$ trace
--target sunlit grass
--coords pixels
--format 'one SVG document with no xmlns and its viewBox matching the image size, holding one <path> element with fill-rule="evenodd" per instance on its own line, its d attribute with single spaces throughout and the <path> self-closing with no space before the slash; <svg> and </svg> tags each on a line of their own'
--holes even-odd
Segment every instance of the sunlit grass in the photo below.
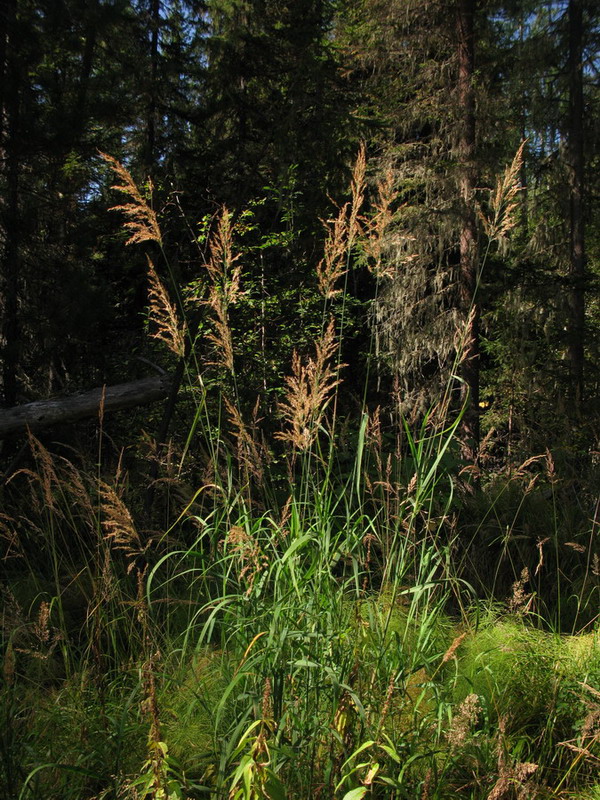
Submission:
<svg viewBox="0 0 600 800">
<path fill-rule="evenodd" d="M 139 494 L 126 480 L 119 457 L 112 477 L 100 461 L 91 468 L 54 454 L 32 437 L 32 465 L 13 477 L 8 491 L 14 512 L 6 521 L 7 563 L 2 622 L 3 683 L 0 734 L 0 793 L 11 800 L 180 798 L 325 800 L 466 798 L 483 799 L 595 797 L 593 783 L 600 755 L 600 647 L 591 608 L 597 595 L 597 564 L 580 541 L 561 541 L 551 457 L 544 458 L 553 503 L 531 502 L 537 479 L 526 471 L 542 457 L 529 460 L 503 487 L 486 495 L 460 468 L 458 434 L 464 407 L 456 404 L 454 376 L 440 401 L 413 424 L 401 419 L 392 437 L 382 435 L 381 409 L 362 408 L 358 420 L 342 431 L 347 458 L 343 463 L 339 388 L 343 377 L 344 293 L 336 287 L 346 275 L 355 243 L 365 234 L 372 259 L 382 257 L 376 239 L 388 225 L 391 185 L 380 186 L 379 225 L 363 217 L 364 153 L 354 173 L 352 198 L 328 225 L 328 256 L 318 266 L 323 299 L 322 327 L 308 355 L 294 351 L 270 442 L 258 427 L 258 403 L 251 420 L 243 415 L 229 307 L 243 300 L 244 275 L 228 214 L 224 211 L 208 248 L 207 283 L 186 295 L 208 309 L 211 380 L 204 382 L 182 308 L 173 307 L 153 264 L 150 271 L 153 324 L 178 355 L 189 350 L 187 399 L 193 406 L 193 420 L 165 486 L 177 488 L 187 462 L 197 482 L 164 529 L 147 531 L 139 522 Z M 131 230 L 160 244 L 158 218 L 122 169 L 117 168 Z M 582 583 L 568 586 L 560 568 L 561 546 L 588 557 Z M 564 636 L 557 621 L 566 592 L 586 625 L 577 636 Z M 473 499 L 492 498 L 466 539 L 457 522 Z M 545 614 L 542 580 L 557 579 L 557 614 Z M 521 527 L 521 510 L 536 508 L 535 531 L 549 531 L 530 542 Z M 510 574 L 509 590 L 502 595 L 497 577 Z"/>
</svg>

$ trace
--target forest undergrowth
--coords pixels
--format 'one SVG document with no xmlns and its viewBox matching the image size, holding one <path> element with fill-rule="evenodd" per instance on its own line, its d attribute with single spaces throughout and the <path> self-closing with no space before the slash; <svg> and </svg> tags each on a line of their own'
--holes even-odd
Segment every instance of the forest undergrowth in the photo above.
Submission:
<svg viewBox="0 0 600 800">
<path fill-rule="evenodd" d="M 309 352 L 294 352 L 289 374 L 277 391 L 275 419 L 245 397 L 236 352 L 235 310 L 245 302 L 243 261 L 235 244 L 239 223 L 224 209 L 199 241 L 204 277 L 188 287 L 177 287 L 155 209 L 122 165 L 112 159 L 131 243 L 149 247 L 149 333 L 181 360 L 184 378 L 179 402 L 192 422 L 169 446 L 141 438 L 124 453 L 110 440 L 100 414 L 93 459 L 29 436 L 30 460 L 4 486 L 2 651 L 3 673 L 0 731 L 0 794 L 8 800 L 180 798 L 324 800 L 470 798 L 600 798 L 600 636 L 597 617 L 600 575 L 597 550 L 597 509 L 580 493 L 563 463 L 549 451 L 492 474 L 461 459 L 461 424 L 467 401 L 459 375 L 466 344 L 459 329 L 445 392 L 429 410 L 414 418 L 364 403 L 351 424 L 340 395 L 344 378 L 345 280 L 358 252 L 377 281 L 386 281 L 384 240 L 395 209 L 390 179 L 371 189 L 371 213 L 364 213 L 366 163 L 362 152 L 354 170 L 351 198 L 326 225 L 325 249 L 315 275 L 323 306 L 320 329 Z M 499 182 L 484 216 L 488 247 L 509 232 L 516 205 L 519 154 Z M 155 460 L 157 471 L 149 491 L 128 463 Z"/>
</svg>

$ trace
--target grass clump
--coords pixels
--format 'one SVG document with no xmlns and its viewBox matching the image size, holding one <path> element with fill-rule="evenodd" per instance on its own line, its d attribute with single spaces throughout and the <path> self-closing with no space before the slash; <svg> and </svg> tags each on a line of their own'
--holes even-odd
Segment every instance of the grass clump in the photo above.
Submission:
<svg viewBox="0 0 600 800">
<path fill-rule="evenodd" d="M 293 350 L 289 377 L 279 387 L 277 424 L 261 425 L 261 396 L 250 414 L 243 398 L 234 316 L 245 296 L 243 262 L 235 247 L 235 222 L 224 209 L 207 241 L 201 281 L 168 292 L 156 264 L 149 264 L 151 327 L 182 361 L 185 406 L 192 416 L 188 434 L 169 451 L 169 471 L 161 479 L 178 511 L 158 532 L 151 527 L 154 497 L 142 508 L 119 453 L 111 476 L 102 461 L 103 432 L 96 466 L 89 469 L 31 439 L 31 466 L 11 479 L 14 513 L 6 558 L 14 559 L 4 589 L 7 599 L 2 624 L 4 670 L 0 784 L 3 795 L 21 800 L 209 798 L 216 800 L 360 800 L 365 797 L 399 800 L 464 797 L 498 800 L 573 796 L 592 789 L 593 767 L 599 757 L 600 654 L 596 632 L 566 637 L 544 625 L 536 584 L 546 543 L 523 550 L 516 524 L 505 526 L 506 507 L 497 505 L 479 527 L 485 538 L 500 525 L 508 532 L 499 546 L 516 567 L 511 596 L 483 598 L 496 603 L 495 613 L 470 615 L 477 594 L 468 580 L 472 556 L 457 522 L 477 487 L 459 468 L 459 433 L 464 406 L 456 401 L 461 382 L 453 376 L 438 404 L 411 422 L 398 413 L 386 431 L 382 410 L 363 404 L 356 425 L 344 426 L 340 394 L 346 309 L 342 283 L 361 245 L 379 279 L 385 277 L 382 242 L 394 203 L 389 183 L 379 188 L 375 217 L 363 214 L 366 167 L 362 153 L 352 180 L 352 196 L 328 225 L 325 255 L 315 274 L 322 297 L 321 325 L 307 354 Z M 164 246 L 156 215 L 121 165 L 114 165 L 133 242 Z M 178 494 L 184 477 L 194 476 L 199 488 Z M 198 306 L 206 312 L 205 327 L 189 323 Z M 208 351 L 206 368 L 199 363 L 199 338 Z M 166 449 L 158 442 L 153 449 L 158 464 Z M 464 351 L 458 330 L 456 368 Z"/>
</svg>

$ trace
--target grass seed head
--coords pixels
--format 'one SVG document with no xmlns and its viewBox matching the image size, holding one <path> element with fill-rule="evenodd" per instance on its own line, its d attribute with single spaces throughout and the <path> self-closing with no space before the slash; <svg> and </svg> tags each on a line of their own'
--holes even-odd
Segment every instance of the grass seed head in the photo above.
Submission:
<svg viewBox="0 0 600 800">
<path fill-rule="evenodd" d="M 120 182 L 110 187 L 130 198 L 130 202 L 114 206 L 109 210 L 122 212 L 127 219 L 123 226 L 132 234 L 125 244 L 128 245 L 150 241 L 162 244 L 162 237 L 156 213 L 143 196 L 128 170 L 115 158 L 105 153 L 100 153 L 103 159 L 108 163 Z M 152 185 L 149 181 L 149 190 L 152 191 Z"/>
<path fill-rule="evenodd" d="M 208 340 L 215 345 L 217 356 L 212 364 L 225 367 L 232 375 L 234 371 L 234 353 L 229 318 L 229 307 L 238 301 L 242 293 L 240 288 L 241 274 L 240 255 L 234 252 L 233 229 L 230 213 L 227 208 L 223 208 L 215 232 L 209 240 L 209 259 L 204 263 L 210 280 L 209 298 L 203 302 L 212 310 L 212 329 L 207 335 Z"/>
<path fill-rule="evenodd" d="M 294 352 L 292 362 L 292 375 L 286 377 L 287 392 L 285 398 L 278 406 L 284 420 L 288 425 L 288 429 L 277 433 L 276 437 L 281 440 L 290 442 L 298 451 L 307 451 L 316 439 L 327 406 L 335 388 L 341 381 L 338 376 L 342 365 L 333 363 L 333 357 L 338 348 L 335 332 L 335 325 L 332 319 L 320 339 L 316 343 L 316 351 L 314 359 L 310 357 L 303 362 L 298 353 Z"/>
<path fill-rule="evenodd" d="M 349 256 L 356 239 L 363 233 L 361 212 L 364 201 L 366 165 L 366 147 L 362 143 L 353 171 L 351 183 L 351 201 L 339 207 L 337 216 L 323 223 L 327 233 L 324 246 L 324 257 L 318 264 L 316 268 L 318 286 L 321 293 L 325 298 L 330 299 L 342 291 L 334 286 L 347 273 Z"/>
<path fill-rule="evenodd" d="M 177 312 L 169 297 L 168 293 L 158 275 L 151 259 L 147 256 L 148 266 L 149 292 L 149 313 L 150 319 L 154 324 L 154 329 L 150 336 L 165 343 L 172 352 L 181 357 L 184 353 L 185 347 L 184 327 L 179 323 Z"/>
<path fill-rule="evenodd" d="M 504 174 L 498 178 L 495 190 L 491 193 L 490 211 L 487 215 L 479 209 L 479 216 L 486 234 L 489 240 L 499 242 L 505 239 L 507 235 L 517 224 L 518 196 L 522 188 L 520 184 L 520 174 L 522 169 L 524 148 L 527 140 L 524 140 L 518 149 L 511 164 L 506 168 Z"/>
<path fill-rule="evenodd" d="M 101 509 L 104 517 L 102 524 L 105 534 L 105 538 L 111 543 L 114 548 L 123 552 L 129 560 L 128 573 L 134 568 L 136 558 L 144 553 L 145 549 L 128 508 L 112 486 L 102 482 L 99 489 L 101 500 Z"/>
<path fill-rule="evenodd" d="M 459 706 L 456 714 L 454 715 L 448 736 L 448 741 L 452 750 L 459 749 L 465 742 L 470 732 L 477 721 L 481 712 L 481 707 L 478 695 L 474 693 L 470 693 L 462 702 Z"/>
<path fill-rule="evenodd" d="M 442 660 L 442 664 L 444 664 L 451 660 L 462 643 L 468 634 L 462 633 L 454 639 L 450 646 L 445 653 Z"/>
</svg>

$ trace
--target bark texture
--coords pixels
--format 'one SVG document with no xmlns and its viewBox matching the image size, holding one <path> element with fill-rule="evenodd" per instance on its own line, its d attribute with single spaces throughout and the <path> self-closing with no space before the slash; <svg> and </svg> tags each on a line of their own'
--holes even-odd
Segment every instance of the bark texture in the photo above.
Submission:
<svg viewBox="0 0 600 800">
<path fill-rule="evenodd" d="M 35 402 L 0 411 L 0 438 L 29 429 L 35 431 L 56 424 L 62 424 L 99 415 L 102 409 L 104 414 L 109 411 L 120 410 L 146 404 L 166 398 L 170 388 L 169 378 L 156 376 L 117 385 L 97 388 L 79 395 L 68 397 Z"/>
<path fill-rule="evenodd" d="M 568 153 L 570 201 L 570 280 L 569 307 L 570 313 L 568 351 L 572 394 L 577 406 L 582 401 L 584 392 L 585 289 L 585 241 L 583 189 L 584 185 L 584 132 L 583 127 L 584 107 L 583 84 L 583 15 L 582 0 L 570 0 L 568 10 L 569 38 L 569 60 L 568 64 L 569 86 Z"/>
<path fill-rule="evenodd" d="M 461 200 L 461 226 L 459 242 L 459 275 L 462 309 L 465 316 L 465 330 L 463 340 L 463 359 L 461 367 L 461 374 L 469 394 L 469 401 L 463 421 L 463 435 L 467 458 L 476 460 L 479 441 L 479 383 L 480 361 L 479 326 L 480 311 L 476 299 L 478 259 L 477 246 L 477 229 L 474 200 L 475 182 L 474 166 L 475 162 L 475 100 L 473 84 L 474 68 L 474 30 L 475 0 L 456 0 L 456 23 L 458 66 L 457 98 L 458 102 L 457 151 L 459 162 L 459 185 Z"/>
</svg>

